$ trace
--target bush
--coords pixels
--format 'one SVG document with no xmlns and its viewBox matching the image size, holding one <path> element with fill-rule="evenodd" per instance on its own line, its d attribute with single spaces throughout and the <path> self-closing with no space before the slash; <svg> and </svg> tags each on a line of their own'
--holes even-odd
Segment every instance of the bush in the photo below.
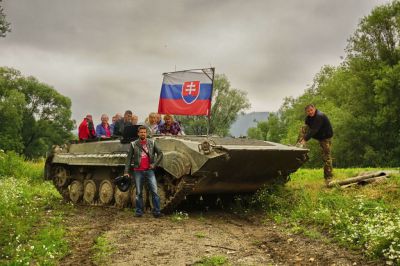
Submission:
<svg viewBox="0 0 400 266">
<path fill-rule="evenodd" d="M 34 163 L 25 161 L 24 157 L 20 156 L 14 152 L 5 152 L 0 149 L 0 179 L 7 177 L 14 177 L 16 178 L 29 177 L 30 180 L 35 181 L 41 181 L 43 176 L 43 161 L 39 161 L 38 163 Z"/>
<path fill-rule="evenodd" d="M 42 181 L 43 162 L 36 163 L 30 162 L 12 152 L 8 153 L 0 152 L 0 255 L 0 265 L 6 264 L 11 265 L 33 264 L 44 265 L 55 264 L 56 260 L 67 252 L 67 244 L 63 238 L 65 233 L 63 228 L 60 224 L 62 219 L 61 212 L 56 210 L 55 206 L 60 203 L 61 197 L 57 191 L 51 183 Z"/>
<path fill-rule="evenodd" d="M 253 204 L 262 208 L 269 217 L 293 227 L 296 232 L 307 232 L 307 226 L 315 227 L 319 230 L 326 233 L 339 242 L 348 247 L 362 250 L 368 256 L 372 258 L 384 258 L 388 264 L 400 265 L 400 210 L 400 193 L 398 189 L 400 182 L 400 176 L 394 176 L 386 183 L 379 185 L 369 185 L 364 187 L 343 189 L 339 188 L 329 189 L 325 188 L 322 177 L 317 173 L 322 171 L 313 169 L 307 170 L 302 169 L 294 174 L 291 181 L 284 187 L 266 187 L 260 190 L 255 196 Z M 374 169 L 335 169 L 335 174 L 338 179 L 356 175 L 360 172 L 370 171 Z"/>
</svg>

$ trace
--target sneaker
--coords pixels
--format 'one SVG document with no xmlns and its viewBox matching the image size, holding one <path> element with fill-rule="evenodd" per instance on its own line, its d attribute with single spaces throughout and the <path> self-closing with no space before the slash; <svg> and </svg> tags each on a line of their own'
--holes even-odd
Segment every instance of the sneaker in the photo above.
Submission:
<svg viewBox="0 0 400 266">
<path fill-rule="evenodd" d="M 140 218 L 144 215 L 142 214 L 137 214 L 137 212 L 134 216 L 137 218 Z"/>
<path fill-rule="evenodd" d="M 160 213 L 155 213 L 157 214 L 153 214 L 154 218 L 160 218 L 164 216 L 164 214 Z"/>
</svg>

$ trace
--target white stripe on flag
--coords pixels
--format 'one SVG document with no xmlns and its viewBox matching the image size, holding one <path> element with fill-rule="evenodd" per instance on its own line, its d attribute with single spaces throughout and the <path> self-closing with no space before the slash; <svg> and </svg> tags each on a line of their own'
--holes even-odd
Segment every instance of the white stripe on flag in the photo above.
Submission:
<svg viewBox="0 0 400 266">
<path fill-rule="evenodd" d="M 213 76 L 209 75 L 209 76 L 202 72 L 183 71 L 181 72 L 177 72 L 165 73 L 164 75 L 163 84 L 172 84 L 170 85 L 178 84 L 182 84 L 187 81 L 200 81 L 200 83 L 205 84 L 211 84 L 212 82 L 213 81 L 209 78 Z"/>
</svg>

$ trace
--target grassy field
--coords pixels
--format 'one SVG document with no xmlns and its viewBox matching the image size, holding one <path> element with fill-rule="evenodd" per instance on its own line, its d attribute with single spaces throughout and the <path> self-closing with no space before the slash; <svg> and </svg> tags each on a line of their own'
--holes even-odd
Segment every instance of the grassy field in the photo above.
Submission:
<svg viewBox="0 0 400 266">
<path fill-rule="evenodd" d="M 329 189 L 324 186 L 322 169 L 301 169 L 292 176 L 290 182 L 284 187 L 265 188 L 258 193 L 253 201 L 254 205 L 266 212 L 268 217 L 273 219 L 277 222 L 285 225 L 290 231 L 307 235 L 311 237 L 318 237 L 322 234 L 347 247 L 359 250 L 371 258 L 384 258 L 388 264 L 400 265 L 400 175 L 393 176 L 384 184 L 371 184 L 363 187 L 345 188 L 338 187 Z M 352 168 L 350 169 L 335 169 L 335 179 L 342 179 L 356 175 L 362 172 L 379 170 L 383 169 Z"/>
<path fill-rule="evenodd" d="M 302 169 L 295 173 L 285 187 L 268 187 L 261 190 L 253 197 L 249 211 L 258 210 L 266 213 L 268 219 L 273 219 L 291 232 L 304 234 L 309 237 L 329 239 L 349 248 L 356 249 L 372 258 L 383 258 L 390 264 L 400 265 L 400 175 L 395 175 L 384 184 L 371 184 L 363 187 L 327 189 L 323 181 L 321 169 Z M 71 206 L 61 203 L 61 197 L 51 183 L 42 180 L 43 162 L 29 162 L 12 153 L 0 152 L 0 265 L 28 265 L 32 264 L 47 265 L 58 264 L 59 259 L 67 254 L 68 249 L 63 222 L 63 213 L 68 212 Z M 335 169 L 335 179 L 342 179 L 367 171 L 372 171 L 378 169 Z M 103 254 L 105 243 L 100 236 L 94 246 L 94 254 Z M 186 213 L 176 213 L 170 218 L 177 222 L 187 218 Z M 203 234 L 199 233 L 195 236 L 201 238 Z M 208 265 L 206 258 L 202 264 Z"/>
<path fill-rule="evenodd" d="M 56 264 L 60 257 L 64 256 L 67 252 L 67 243 L 64 238 L 64 229 L 62 225 L 62 209 L 67 207 L 59 205 L 61 197 L 50 182 L 44 182 L 42 178 L 43 168 L 43 162 L 27 162 L 15 154 L 11 153 L 5 153 L 0 151 L 0 252 L 0 265 L 29 265 L 33 264 L 44 265 L 52 265 Z"/>
</svg>

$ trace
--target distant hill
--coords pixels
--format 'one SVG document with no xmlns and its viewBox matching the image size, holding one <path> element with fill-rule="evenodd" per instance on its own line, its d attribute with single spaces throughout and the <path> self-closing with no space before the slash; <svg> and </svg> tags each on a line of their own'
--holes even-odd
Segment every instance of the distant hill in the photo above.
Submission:
<svg viewBox="0 0 400 266">
<path fill-rule="evenodd" d="M 247 136 L 247 132 L 248 128 L 257 126 L 257 122 L 263 121 L 267 121 L 268 120 L 269 112 L 253 112 L 247 114 L 239 115 L 236 121 L 231 125 L 230 130 L 230 134 L 233 136 L 238 137 L 243 136 Z"/>
</svg>

